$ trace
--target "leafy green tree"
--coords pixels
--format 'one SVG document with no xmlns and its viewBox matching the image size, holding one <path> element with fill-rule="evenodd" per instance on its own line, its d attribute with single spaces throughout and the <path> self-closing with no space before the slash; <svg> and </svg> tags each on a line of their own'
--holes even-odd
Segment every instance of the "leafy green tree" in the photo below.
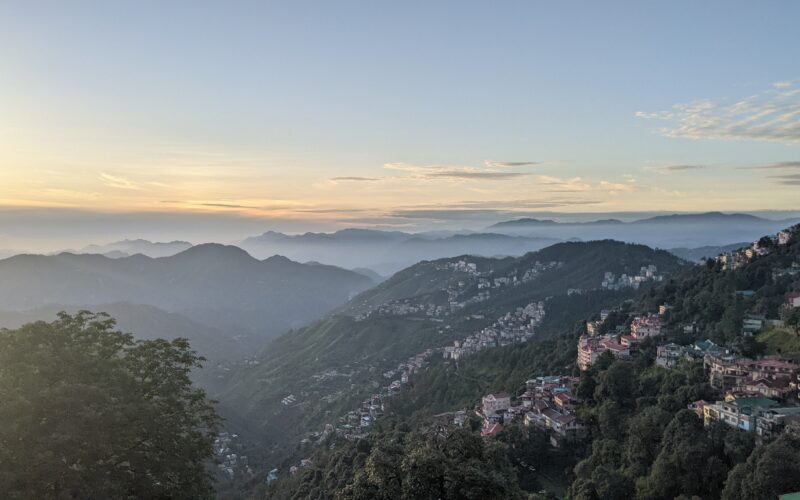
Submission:
<svg viewBox="0 0 800 500">
<path fill-rule="evenodd" d="M 783 315 L 783 319 L 786 325 L 792 329 L 794 333 L 800 335 L 800 307 L 794 307 L 785 309 Z"/>
<path fill-rule="evenodd" d="M 800 438 L 791 434 L 783 434 L 773 442 L 756 449 L 748 459 L 746 463 L 737 465 L 731 472 L 722 495 L 723 500 L 748 500 L 753 498 L 766 499 L 774 499 L 782 494 L 800 491 Z"/>
<path fill-rule="evenodd" d="M 594 399 L 597 401 L 612 401 L 622 407 L 626 407 L 631 406 L 636 393 L 634 367 L 629 363 L 620 361 L 616 361 L 607 369 L 600 373 L 599 378 L 598 385 L 595 391 Z"/>
<path fill-rule="evenodd" d="M 401 467 L 404 476 L 403 487 L 403 497 L 408 498 L 443 498 L 445 491 L 445 472 L 446 458 L 440 450 L 425 446 L 421 446 L 408 453 L 403 459 Z"/>
<path fill-rule="evenodd" d="M 628 436 L 625 449 L 625 458 L 629 468 L 634 476 L 643 475 L 655 460 L 659 452 L 663 430 L 672 418 L 671 414 L 656 406 L 647 408 L 630 419 L 629 423 Z"/>
<path fill-rule="evenodd" d="M 189 376 L 190 370 L 200 366 L 200 359 L 183 339 L 134 342 L 132 336 L 114 330 L 115 321 L 106 315 L 83 311 L 73 316 L 62 313 L 53 323 L 37 322 L 18 329 L 0 331 L 0 445 L 0 491 L 8 498 L 201 498 L 212 496 L 212 480 L 205 466 L 212 453 L 212 443 L 219 429 L 220 420 L 203 391 L 193 388 Z"/>
<path fill-rule="evenodd" d="M 692 411 L 682 409 L 672 420 L 664 431 L 661 450 L 653 465 L 649 475 L 640 479 L 637 484 L 637 496 L 643 498 L 673 498 L 681 494 L 687 495 L 710 496 L 714 493 L 718 496 L 727 473 L 725 465 L 714 453 L 713 446 L 704 429 L 702 423 Z"/>
<path fill-rule="evenodd" d="M 587 371 L 582 374 L 576 392 L 577 397 L 581 399 L 581 401 L 587 404 L 592 404 L 594 401 L 594 394 L 597 384 L 592 371 Z"/>
<path fill-rule="evenodd" d="M 612 469 L 601 466 L 595 469 L 592 474 L 592 481 L 598 498 L 605 500 L 627 500 L 633 497 L 634 491 L 634 484 L 628 476 L 616 469 Z"/>
</svg>

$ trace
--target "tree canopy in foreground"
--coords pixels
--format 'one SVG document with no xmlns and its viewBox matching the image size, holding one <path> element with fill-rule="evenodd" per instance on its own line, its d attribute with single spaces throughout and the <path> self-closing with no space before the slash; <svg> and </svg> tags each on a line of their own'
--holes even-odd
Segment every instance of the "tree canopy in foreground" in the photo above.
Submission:
<svg viewBox="0 0 800 500">
<path fill-rule="evenodd" d="M 73 316 L 63 313 L 52 323 L 36 322 L 14 330 L 0 330 L 0 437 L 0 490 L 9 498 L 201 498 L 212 496 L 212 480 L 205 467 L 221 422 L 203 391 L 192 387 L 188 373 L 202 362 L 185 339 L 134 341 L 131 335 L 115 331 L 115 321 L 107 315 L 83 311 Z"/>
</svg>

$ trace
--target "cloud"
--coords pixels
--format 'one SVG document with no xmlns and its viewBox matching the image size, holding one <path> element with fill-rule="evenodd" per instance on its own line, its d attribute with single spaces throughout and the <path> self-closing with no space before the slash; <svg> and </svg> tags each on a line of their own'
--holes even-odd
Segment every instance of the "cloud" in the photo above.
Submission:
<svg viewBox="0 0 800 500">
<path fill-rule="evenodd" d="M 141 190 L 142 188 L 140 185 L 126 178 L 120 176 L 116 176 L 102 172 L 100 174 L 100 178 L 106 186 L 120 189 L 133 190 Z"/>
<path fill-rule="evenodd" d="M 483 163 L 488 167 L 495 168 L 520 167 L 533 166 L 539 165 L 539 162 L 531 161 L 497 161 L 487 160 Z"/>
<path fill-rule="evenodd" d="M 244 205 L 235 204 L 221 203 L 199 203 L 198 206 L 213 207 L 223 208 L 246 209 L 256 209 L 260 207 Z"/>
<path fill-rule="evenodd" d="M 775 179 L 777 183 L 785 185 L 800 186 L 800 174 L 787 174 L 783 175 L 774 175 L 769 178 Z"/>
<path fill-rule="evenodd" d="M 482 168 L 467 166 L 441 165 L 416 165 L 404 163 L 390 163 L 384 164 L 384 168 L 408 173 L 411 178 L 423 180 L 435 180 L 439 179 L 462 180 L 485 180 L 496 181 L 511 180 L 531 175 L 530 173 L 513 171 L 502 170 L 491 162 L 486 162 Z M 530 164 L 533 162 L 515 162 Z"/>
<path fill-rule="evenodd" d="M 476 171 L 452 170 L 445 170 L 441 171 L 433 172 L 425 175 L 426 178 L 442 178 L 465 179 L 503 180 L 509 180 L 530 175 L 528 173 L 514 172 L 498 172 Z"/>
<path fill-rule="evenodd" d="M 661 174 L 667 175 L 675 173 L 688 172 L 712 168 L 712 165 L 698 164 L 669 164 L 665 165 L 652 165 L 644 166 L 642 170 L 655 172 Z"/>
<path fill-rule="evenodd" d="M 340 213 L 344 214 L 349 213 L 358 213 L 369 212 L 369 209 L 353 208 L 303 208 L 301 209 L 295 209 L 296 212 L 308 213 L 329 214 L 335 214 Z"/>
<path fill-rule="evenodd" d="M 339 177 L 334 177 L 329 180 L 337 182 L 340 181 L 354 181 L 358 182 L 365 181 L 378 181 L 382 179 L 370 177 L 348 176 L 341 176 Z"/>
<path fill-rule="evenodd" d="M 758 171 L 769 171 L 774 173 L 765 177 L 778 184 L 794 186 L 800 185 L 800 173 L 794 173 L 800 170 L 800 161 L 780 161 L 766 164 L 746 167 L 740 167 L 745 170 Z"/>
<path fill-rule="evenodd" d="M 668 165 L 654 168 L 656 170 L 666 172 L 674 172 L 695 170 L 699 170 L 708 168 L 708 165 L 684 164 L 678 164 L 676 165 Z"/>
<path fill-rule="evenodd" d="M 780 162 L 776 162 L 764 165 L 761 165 L 753 167 L 746 167 L 749 169 L 800 169 L 800 161 L 782 161 Z"/>
<path fill-rule="evenodd" d="M 685 104 L 676 104 L 671 110 L 655 112 L 637 111 L 634 116 L 641 118 L 669 122 L 668 126 L 657 129 L 665 137 L 711 140 L 749 140 L 781 142 L 795 144 L 800 142 L 800 88 L 796 88 L 794 82 L 778 82 L 770 89 L 755 95 L 733 101 L 725 99 L 719 100 L 703 100 Z"/>
<path fill-rule="evenodd" d="M 614 194 L 622 192 L 631 192 L 635 189 L 632 182 L 622 183 L 616 183 L 608 181 L 603 180 L 599 182 L 598 187 L 601 190 Z"/>
<path fill-rule="evenodd" d="M 460 220 L 496 219 L 500 217 L 517 217 L 535 214 L 537 210 L 580 206 L 595 205 L 602 202 L 595 200 L 575 200 L 563 199 L 536 200 L 486 201 L 464 201 L 447 204 L 419 205 L 408 207 L 399 207 L 386 214 L 387 217 L 395 219 L 426 219 L 435 221 Z"/>
<path fill-rule="evenodd" d="M 591 189 L 591 185 L 587 182 L 583 181 L 581 177 L 576 177 L 567 179 L 545 175 L 538 175 L 536 178 L 537 185 L 549 187 L 544 191 L 551 192 L 583 192 Z"/>
</svg>

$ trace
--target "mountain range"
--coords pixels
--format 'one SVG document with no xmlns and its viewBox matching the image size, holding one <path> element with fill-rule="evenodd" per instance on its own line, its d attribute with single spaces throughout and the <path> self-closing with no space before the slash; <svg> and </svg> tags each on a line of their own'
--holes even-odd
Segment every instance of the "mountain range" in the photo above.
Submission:
<svg viewBox="0 0 800 500">
<path fill-rule="evenodd" d="M 555 221 L 525 218 L 502 222 L 490 226 L 488 230 L 505 234 L 529 237 L 545 237 L 565 240 L 575 238 L 586 241 L 607 238 L 646 245 L 657 248 L 694 248 L 708 246 L 722 246 L 744 241 L 753 241 L 765 234 L 773 233 L 800 221 L 798 218 L 774 220 L 747 214 L 735 213 L 707 212 L 709 213 L 663 215 L 626 222 L 614 219 L 585 222 L 574 222 L 560 223 Z"/>
<path fill-rule="evenodd" d="M 71 253 L 92 254 L 100 254 L 116 258 L 140 254 L 152 257 L 165 257 L 177 254 L 190 248 L 192 244 L 185 241 L 157 242 L 153 242 L 143 239 L 126 239 L 121 241 L 100 245 L 95 244 L 84 247 L 78 251 Z"/>
<path fill-rule="evenodd" d="M 799 221 L 800 219 L 769 219 L 748 214 L 709 212 L 708 213 L 660 215 L 626 222 L 619 219 L 610 218 L 579 222 L 561 222 L 551 219 L 523 218 L 500 222 L 481 230 L 409 232 L 351 228 L 328 233 L 310 232 L 297 235 L 271 231 L 245 239 L 235 244 L 261 260 L 274 255 L 283 255 L 298 262 L 323 263 L 360 271 L 378 281 L 417 262 L 466 254 L 489 257 L 521 255 L 561 241 L 585 241 L 611 239 L 661 248 L 676 248 L 675 254 L 691 260 L 716 254 L 715 249 L 753 240 Z M 91 253 L 117 258 L 139 254 L 155 257 L 174 255 L 191 247 L 191 243 L 185 241 L 153 242 L 142 239 L 128 239 L 101 245 L 89 245 L 73 253 Z"/>
<path fill-rule="evenodd" d="M 549 219 L 524 218 L 496 223 L 481 232 L 472 231 L 412 233 L 363 229 L 346 229 L 331 233 L 310 233 L 290 235 L 272 231 L 241 241 L 240 246 L 259 258 L 278 253 L 300 261 L 314 260 L 348 268 L 366 267 L 387 276 L 420 260 L 428 260 L 467 254 L 489 257 L 502 256 L 517 256 L 562 241 L 585 241 L 611 239 L 661 248 L 679 247 L 682 255 L 689 255 L 685 249 L 701 248 L 700 253 L 708 251 L 708 247 L 717 247 L 755 239 L 800 221 L 795 219 L 772 220 L 747 214 L 726 214 L 718 212 L 663 215 L 626 222 L 616 219 L 603 219 L 584 222 L 559 222 Z"/>
<path fill-rule="evenodd" d="M 245 239 L 239 245 L 256 256 L 262 257 L 274 254 L 286 255 L 298 261 L 319 261 L 347 268 L 366 267 L 382 275 L 389 275 L 418 261 L 468 254 L 490 256 L 520 255 L 554 243 L 559 240 L 546 237 L 507 235 L 496 233 L 447 232 L 427 233 L 411 233 L 362 229 L 346 229 L 330 233 L 310 233 L 291 235 L 269 231 L 261 235 Z"/>
<path fill-rule="evenodd" d="M 465 256 L 421 262 L 399 272 L 377 286 L 362 293 L 330 315 L 310 325 L 276 338 L 250 364 L 239 364 L 219 376 L 225 378 L 221 389 L 214 394 L 229 421 L 239 423 L 247 434 L 262 438 L 276 447 L 289 446 L 305 432 L 322 426 L 365 397 L 383 380 L 381 374 L 396 367 L 398 363 L 426 349 L 448 345 L 491 324 L 498 318 L 536 301 L 571 299 L 587 307 L 605 303 L 615 303 L 629 296 L 631 289 L 611 291 L 600 288 L 606 272 L 634 275 L 639 273 L 642 266 L 654 265 L 662 275 L 671 275 L 684 267 L 681 261 L 670 253 L 641 246 L 606 240 L 584 243 L 573 242 L 561 243 L 514 258 L 488 258 Z M 370 313 L 383 306 L 398 303 L 440 307 L 444 314 Z M 565 320 L 563 306 L 551 310 L 553 324 L 561 325 Z M 293 395 L 291 405 L 285 402 L 289 395 Z"/>
<path fill-rule="evenodd" d="M 165 313 L 174 313 L 222 333 L 214 333 L 244 344 L 244 350 L 261 346 L 265 339 L 318 318 L 374 284 L 371 278 L 359 273 L 321 264 L 302 264 L 278 255 L 260 261 L 237 247 L 214 244 L 205 244 L 192 247 L 173 256 L 153 258 L 139 254 L 116 259 L 94 254 L 19 255 L 0 261 L 0 303 L 6 311 L 15 312 L 48 309 L 87 307 L 96 310 L 109 304 L 123 303 L 157 308 Z M 149 308 L 129 311 L 149 314 L 155 311 Z"/>
</svg>

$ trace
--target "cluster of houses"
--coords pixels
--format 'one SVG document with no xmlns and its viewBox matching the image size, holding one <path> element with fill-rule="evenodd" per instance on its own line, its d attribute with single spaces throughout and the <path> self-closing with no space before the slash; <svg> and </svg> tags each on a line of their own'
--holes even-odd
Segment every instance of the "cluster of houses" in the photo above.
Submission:
<svg viewBox="0 0 800 500">
<path fill-rule="evenodd" d="M 295 475 L 302 469 L 310 468 L 313 464 L 312 458 L 307 458 L 301 460 L 298 465 L 294 465 L 290 466 L 289 471 L 290 475 Z M 269 484 L 277 480 L 278 479 L 279 469 L 275 468 L 275 469 L 270 470 L 265 479 L 265 482 Z"/>
<path fill-rule="evenodd" d="M 386 399 L 399 393 L 412 375 L 426 368 L 432 355 L 442 353 L 445 358 L 458 359 L 464 355 L 488 348 L 502 346 L 525 341 L 533 335 L 535 327 L 540 324 L 545 314 L 545 301 L 538 301 L 517 309 L 502 316 L 490 326 L 460 341 L 456 341 L 453 346 L 426 350 L 409 358 L 395 369 L 389 370 L 382 374 L 384 379 L 392 381 L 363 401 L 360 407 L 343 415 L 334 430 L 337 435 L 346 439 L 358 439 L 365 436 L 375 421 L 383 416 Z M 324 432 L 314 435 L 316 442 L 322 442 L 330 432 Z"/>
<path fill-rule="evenodd" d="M 399 364 L 397 368 L 382 373 L 385 379 L 394 379 L 386 386 L 381 387 L 379 391 L 374 393 L 361 402 L 361 406 L 357 409 L 351 411 L 340 417 L 339 424 L 335 429 L 336 434 L 347 439 L 357 439 L 364 436 L 377 419 L 383 416 L 386 398 L 396 395 L 402 390 L 403 385 L 408 383 L 410 376 L 426 368 L 432 355 L 439 350 L 435 349 L 426 349 L 425 351 L 410 357 L 406 361 Z M 326 431 L 318 436 L 318 441 L 322 441 L 330 433 Z M 376 382 L 375 387 L 380 387 Z"/>
<path fill-rule="evenodd" d="M 721 422 L 744 431 L 756 433 L 759 439 L 766 439 L 783 430 L 789 425 L 796 426 L 800 431 L 800 406 L 788 403 L 797 401 L 800 366 L 795 361 L 771 357 L 755 360 L 743 357 L 706 339 L 687 346 L 670 343 L 658 347 L 656 363 L 665 368 L 672 368 L 682 359 L 702 359 L 710 385 L 724 393 L 724 399 L 713 403 L 700 400 L 689 405 L 707 425 L 713 422 Z"/>
<path fill-rule="evenodd" d="M 442 348 L 443 358 L 457 360 L 464 356 L 489 348 L 525 342 L 534 335 L 535 329 L 541 322 L 545 315 L 545 301 L 538 301 L 519 308 L 502 316 L 491 325 L 461 340 L 455 341 L 453 345 Z"/>
<path fill-rule="evenodd" d="M 562 267 L 565 263 L 558 261 L 552 261 L 543 263 L 537 260 L 532 267 L 526 269 L 520 280 L 523 283 L 531 281 L 537 278 L 541 273 Z"/>
<path fill-rule="evenodd" d="M 658 274 L 656 265 L 650 265 L 641 267 L 639 273 L 635 275 L 622 274 L 618 277 L 612 272 L 608 271 L 604 273 L 604 277 L 601 283 L 601 288 L 611 290 L 619 290 L 625 288 L 631 288 L 638 289 L 644 282 L 651 281 L 663 281 L 663 275 Z"/>
<path fill-rule="evenodd" d="M 526 391 L 516 399 L 516 405 L 512 405 L 512 397 L 506 393 L 489 394 L 483 397 L 480 412 L 483 423 L 482 436 L 494 436 L 502 430 L 503 426 L 513 422 L 522 422 L 529 427 L 535 427 L 547 432 L 552 446 L 558 447 L 569 441 L 580 438 L 584 427 L 577 419 L 575 413 L 578 400 L 572 395 L 580 379 L 574 377 L 560 376 L 544 376 L 526 381 Z M 463 412 L 458 412 L 453 422 L 458 425 L 463 425 Z"/>
<path fill-rule="evenodd" d="M 477 303 L 486 301 L 490 299 L 491 295 L 490 291 L 480 291 L 473 295 L 472 295 L 465 299 L 459 300 L 462 292 L 459 290 L 455 290 L 449 287 L 447 291 L 448 295 L 448 302 L 451 313 Z"/>
<path fill-rule="evenodd" d="M 586 370 L 593 365 L 604 352 L 609 352 L 617 358 L 623 359 L 628 358 L 640 342 L 647 338 L 662 336 L 662 317 L 670 307 L 663 306 L 658 314 L 647 314 L 634 317 L 630 326 L 630 332 L 625 335 L 625 328 L 621 325 L 616 327 L 614 332 L 603 335 L 600 334 L 600 328 L 607 318 L 610 311 L 601 311 L 601 320 L 587 323 L 587 334 L 580 337 L 578 343 L 577 363 L 581 370 Z"/>
<path fill-rule="evenodd" d="M 450 285 L 444 290 L 447 294 L 447 305 L 438 305 L 425 300 L 421 302 L 417 299 L 408 298 L 389 301 L 355 316 L 355 321 L 362 321 L 374 315 L 389 316 L 421 316 L 431 318 L 437 318 L 445 316 L 474 304 L 489 300 L 491 296 L 491 289 L 496 289 L 508 286 L 518 286 L 533 280 L 545 271 L 563 266 L 562 262 L 536 262 L 519 276 L 520 271 L 514 270 L 507 275 L 492 278 L 488 276 L 488 272 L 480 272 L 476 263 L 463 260 L 453 262 L 438 263 L 436 269 L 467 274 L 468 276 Z M 477 278 L 477 293 L 470 293 L 468 297 L 463 298 L 464 293 L 474 291 L 475 280 L 470 278 Z"/>
<path fill-rule="evenodd" d="M 725 349 L 719 346 L 710 340 L 698 341 L 690 345 L 683 346 L 673 343 L 664 344 L 657 347 L 656 364 L 661 367 L 671 369 L 682 359 L 703 359 L 706 354 L 713 353 L 721 353 L 726 352 Z"/>
<path fill-rule="evenodd" d="M 713 387 L 736 396 L 760 396 L 774 398 L 787 399 L 797 395 L 797 378 L 800 368 L 794 361 L 777 358 L 766 358 L 758 360 L 743 357 L 726 350 L 710 350 L 703 357 L 704 367 L 709 378 L 709 382 Z"/>
<path fill-rule="evenodd" d="M 383 304 L 367 312 L 359 314 L 355 316 L 355 321 L 362 321 L 374 315 L 389 316 L 404 316 L 415 315 L 431 317 L 441 317 L 449 314 L 450 310 L 444 306 L 435 304 L 418 302 L 411 299 L 399 299 L 383 303 Z"/>
<path fill-rule="evenodd" d="M 434 354 L 434 349 L 428 349 L 423 352 L 409 358 L 406 362 L 400 363 L 396 369 L 385 372 L 382 377 L 389 379 L 396 378 L 389 387 L 389 392 L 408 382 L 408 378 L 413 374 L 426 366 L 430 357 Z"/>
<path fill-rule="evenodd" d="M 236 476 L 241 475 L 252 476 L 253 472 L 248 463 L 248 456 L 238 454 L 231 448 L 238 438 L 238 434 L 232 434 L 222 431 L 215 439 L 212 447 L 217 467 L 221 474 L 228 480 L 233 480 Z"/>
<path fill-rule="evenodd" d="M 471 262 L 462 259 L 454 262 L 449 261 L 437 264 L 436 270 L 444 270 L 465 273 L 474 276 L 483 276 L 485 273 L 479 271 L 478 268 L 477 263 Z"/>
<path fill-rule="evenodd" d="M 704 401 L 698 401 L 690 405 L 703 419 L 706 425 L 716 422 L 720 422 L 747 432 L 754 432 L 760 442 L 788 430 L 796 433 L 800 432 L 800 406 L 784 406 L 774 399 L 762 397 L 734 396 L 728 395 L 725 399 L 712 404 Z"/>
<path fill-rule="evenodd" d="M 774 237 L 768 237 L 769 241 L 760 240 L 753 242 L 750 246 L 734 251 L 723 253 L 717 256 L 716 261 L 720 263 L 723 269 L 728 271 L 737 269 L 751 261 L 757 257 L 769 254 L 773 245 L 780 246 L 790 244 L 792 232 L 787 230 L 778 232 Z"/>
<path fill-rule="evenodd" d="M 518 286 L 531 281 L 535 279 L 543 272 L 561 267 L 565 263 L 558 261 L 543 262 L 537 261 L 531 266 L 525 269 L 520 276 L 520 270 L 514 269 L 505 276 L 496 277 L 492 279 L 486 278 L 480 278 L 478 281 L 478 289 L 500 288 L 506 286 Z"/>
</svg>

